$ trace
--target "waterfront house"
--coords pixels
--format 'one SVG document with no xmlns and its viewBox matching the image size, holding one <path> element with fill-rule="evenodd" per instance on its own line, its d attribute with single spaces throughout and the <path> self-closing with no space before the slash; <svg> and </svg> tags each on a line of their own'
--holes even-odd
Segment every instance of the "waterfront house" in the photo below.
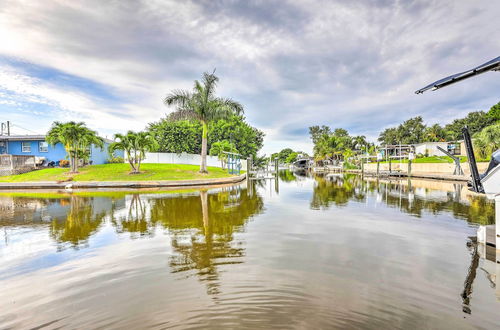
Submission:
<svg viewBox="0 0 500 330">
<path fill-rule="evenodd" d="M 446 154 L 441 151 L 437 148 L 438 146 L 452 154 L 458 156 L 464 156 L 466 155 L 465 151 L 465 147 L 462 141 L 458 141 L 454 142 L 425 142 L 413 145 L 416 155 L 420 154 L 430 156 L 446 156 Z"/>
<path fill-rule="evenodd" d="M 35 157 L 44 159 L 44 165 L 52 161 L 56 163 L 61 160 L 68 159 L 63 145 L 59 143 L 53 146 L 49 144 L 45 141 L 45 135 L 0 135 L 0 154 L 21 155 L 35 156 Z M 114 142 L 108 139 L 104 139 L 105 142 L 102 150 L 98 147 L 92 145 L 90 149 L 90 162 L 93 164 L 105 164 L 109 158 L 108 149 L 109 144 Z M 123 157 L 123 151 L 115 151 L 115 156 Z"/>
</svg>

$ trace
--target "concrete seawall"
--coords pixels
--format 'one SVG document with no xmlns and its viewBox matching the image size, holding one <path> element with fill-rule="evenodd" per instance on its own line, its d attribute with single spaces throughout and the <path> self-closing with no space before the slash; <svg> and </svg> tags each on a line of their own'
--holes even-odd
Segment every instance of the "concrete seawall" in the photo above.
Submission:
<svg viewBox="0 0 500 330">
<path fill-rule="evenodd" d="M 5 189 L 76 189 L 115 188 L 119 189 L 124 188 L 144 188 L 167 187 L 193 187 L 240 183 L 246 179 L 246 174 L 242 174 L 242 175 L 224 178 L 190 180 L 149 181 L 114 181 L 98 182 L 86 181 L 64 182 L 60 183 L 52 181 L 40 182 L 4 182 L 0 183 L 0 190 Z"/>
<path fill-rule="evenodd" d="M 433 174 L 440 173 L 438 174 L 450 175 L 453 173 L 455 166 L 453 163 L 412 163 L 412 175 L 415 173 L 424 174 L 428 173 Z M 392 162 L 391 167 L 391 171 L 400 171 L 406 173 L 408 172 L 408 164 L 406 163 Z M 371 172 L 376 172 L 377 168 L 377 163 L 370 163 L 365 165 L 365 170 Z M 470 169 L 469 164 L 466 162 L 460 164 L 465 174 L 465 176 L 470 177 Z M 485 172 L 489 164 L 486 162 L 477 163 L 478 169 L 480 173 Z M 389 163 L 380 163 L 380 171 L 389 171 Z"/>
</svg>

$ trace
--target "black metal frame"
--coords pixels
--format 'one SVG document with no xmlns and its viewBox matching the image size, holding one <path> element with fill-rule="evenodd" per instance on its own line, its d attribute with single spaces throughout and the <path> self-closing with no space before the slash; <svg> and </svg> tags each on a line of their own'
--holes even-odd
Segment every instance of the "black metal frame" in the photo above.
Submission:
<svg viewBox="0 0 500 330">
<path fill-rule="evenodd" d="M 467 126 L 465 126 L 462 130 L 464 141 L 471 173 L 472 179 L 471 178 L 472 187 L 474 191 L 480 193 L 484 193 L 484 189 L 481 182 L 474 153 L 473 148 L 472 141 Z"/>
<path fill-rule="evenodd" d="M 489 71 L 500 71 L 500 56 L 499 56 L 481 65 L 467 71 L 466 71 L 452 75 L 434 82 L 414 92 L 417 94 L 421 94 L 428 90 L 435 90 L 463 80 Z"/>
</svg>

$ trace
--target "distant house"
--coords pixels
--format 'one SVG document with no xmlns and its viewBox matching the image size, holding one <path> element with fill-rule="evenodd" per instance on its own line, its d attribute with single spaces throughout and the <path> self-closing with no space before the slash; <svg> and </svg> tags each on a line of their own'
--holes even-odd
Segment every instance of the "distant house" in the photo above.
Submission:
<svg viewBox="0 0 500 330">
<path fill-rule="evenodd" d="M 68 159 L 63 145 L 59 143 L 54 146 L 47 143 L 44 135 L 0 135 L 0 154 L 23 155 L 28 155 L 45 158 L 46 163 L 53 161 L 54 163 L 64 159 Z M 114 141 L 106 139 L 102 150 L 98 147 L 92 145 L 90 149 L 90 162 L 93 164 L 102 164 L 106 163 L 109 157 L 108 150 L 108 145 Z M 115 151 L 115 156 L 123 157 L 123 151 Z"/>
<path fill-rule="evenodd" d="M 410 152 L 414 152 L 414 146 L 412 145 L 401 144 L 399 145 L 384 145 L 379 148 L 379 151 L 382 157 L 382 159 L 387 159 L 388 157 L 395 158 L 406 158 Z"/>
<path fill-rule="evenodd" d="M 446 154 L 441 151 L 437 148 L 438 146 L 454 155 L 458 156 L 462 156 L 466 155 L 464 146 L 462 141 L 458 141 L 456 142 L 425 142 L 413 145 L 416 154 L 419 154 L 431 156 L 446 156 Z"/>
</svg>

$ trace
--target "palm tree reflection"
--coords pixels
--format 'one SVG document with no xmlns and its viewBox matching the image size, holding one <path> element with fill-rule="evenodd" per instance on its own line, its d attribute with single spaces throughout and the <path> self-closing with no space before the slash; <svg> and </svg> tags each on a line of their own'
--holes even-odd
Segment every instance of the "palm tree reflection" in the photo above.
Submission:
<svg viewBox="0 0 500 330">
<path fill-rule="evenodd" d="M 173 254 L 168 261 L 173 273 L 185 273 L 198 276 L 201 282 L 206 282 L 208 294 L 216 294 L 220 292 L 218 282 L 220 265 L 243 263 L 244 249 L 242 242 L 234 242 L 234 233 L 240 231 L 249 218 L 261 212 L 263 207 L 263 202 L 260 196 L 255 193 L 251 196 L 247 193 L 247 189 L 227 188 L 217 193 L 210 193 L 205 190 L 201 190 L 198 196 L 194 195 L 171 198 L 155 199 L 151 214 L 152 223 L 158 224 L 170 231 Z"/>
<path fill-rule="evenodd" d="M 70 208 L 65 218 L 56 218 L 52 219 L 50 227 L 50 235 L 55 241 L 59 243 L 58 250 L 63 249 L 66 244 L 70 244 L 74 249 L 88 244 L 88 239 L 92 234 L 96 232 L 101 225 L 107 213 L 106 210 L 97 211 L 94 207 L 95 199 L 71 195 L 69 202 Z M 63 204 L 69 200 L 63 199 L 59 202 Z"/>
<path fill-rule="evenodd" d="M 116 212 L 112 212 L 112 223 L 113 225 L 119 233 L 127 232 L 131 234 L 133 238 L 137 238 L 136 233 L 140 236 L 152 236 L 154 233 L 154 227 L 148 221 L 147 217 L 148 205 L 148 201 L 144 201 L 139 193 L 136 193 L 131 196 L 129 203 L 127 212 L 120 215 L 116 215 Z"/>
</svg>

